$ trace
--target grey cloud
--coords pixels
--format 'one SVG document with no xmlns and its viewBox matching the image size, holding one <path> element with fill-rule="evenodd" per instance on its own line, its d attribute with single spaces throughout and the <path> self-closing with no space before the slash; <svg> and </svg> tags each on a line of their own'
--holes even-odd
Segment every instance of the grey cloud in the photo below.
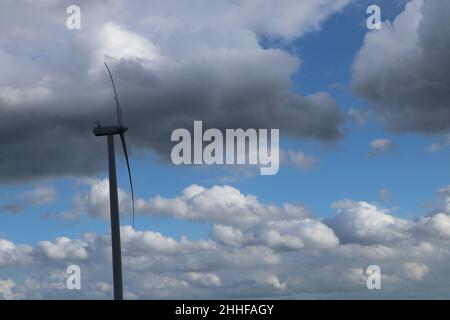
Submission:
<svg viewBox="0 0 450 320">
<path fill-rule="evenodd" d="M 178 2 L 170 2 L 171 14 L 158 1 L 132 3 L 117 1 L 97 2 L 81 1 L 83 21 L 81 31 L 65 30 L 65 8 L 62 2 L 22 3 L 16 7 L 2 3 L 0 13 L 2 32 L 0 36 L 0 62 L 3 66 L 0 78 L 0 139 L 2 146 L 0 153 L 0 181 L 11 182 L 51 176 L 82 176 L 100 172 L 104 167 L 104 141 L 93 136 L 91 131 L 97 119 L 104 125 L 114 122 L 112 91 L 102 64 L 105 59 L 110 63 L 118 85 L 126 124 L 130 127 L 129 142 L 133 151 L 153 149 L 165 159 L 170 148 L 170 134 L 173 129 L 181 127 L 191 128 L 193 120 L 203 120 L 205 126 L 221 128 L 281 128 L 282 135 L 298 138 L 308 138 L 330 141 L 340 137 L 340 126 L 344 117 L 333 99 L 326 92 L 304 97 L 293 92 L 290 75 L 297 70 L 298 62 L 296 58 L 278 49 L 263 50 L 256 39 L 259 33 L 290 38 L 318 28 L 322 20 L 345 5 L 347 1 L 325 1 L 320 6 L 308 1 L 298 2 L 299 6 L 313 12 L 320 8 L 325 14 L 317 16 L 303 14 L 293 15 L 294 11 L 280 4 L 277 10 L 282 10 L 291 18 L 283 23 L 258 16 L 257 10 L 244 16 L 239 15 L 234 2 L 222 1 L 217 4 L 187 9 Z M 217 15 L 219 8 L 224 15 L 222 20 L 213 22 L 210 18 Z M 196 19 L 199 14 L 207 19 Z M 296 4 L 288 1 L 292 9 Z"/>
<path fill-rule="evenodd" d="M 370 102 L 375 109 L 387 123 L 389 129 L 399 132 L 412 132 L 431 133 L 446 132 L 450 127 L 450 63 L 448 57 L 450 53 L 450 41 L 448 35 L 450 28 L 450 1 L 414 0 L 407 3 L 405 10 L 392 23 L 388 22 L 383 23 L 383 29 L 370 32 L 366 35 L 363 46 L 356 57 L 353 67 L 353 90 L 360 96 Z"/>
<path fill-rule="evenodd" d="M 33 189 L 22 193 L 17 196 L 17 199 L 1 206 L 2 209 L 7 212 L 12 214 L 16 214 L 21 212 L 27 208 L 33 206 L 38 206 L 50 203 L 56 200 L 57 196 L 57 192 L 55 188 L 50 186 L 38 186 Z"/>
</svg>

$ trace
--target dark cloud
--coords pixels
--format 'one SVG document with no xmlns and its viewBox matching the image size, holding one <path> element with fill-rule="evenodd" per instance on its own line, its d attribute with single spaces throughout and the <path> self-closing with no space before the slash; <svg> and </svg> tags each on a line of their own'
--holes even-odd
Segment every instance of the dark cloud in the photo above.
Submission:
<svg viewBox="0 0 450 320">
<path fill-rule="evenodd" d="M 154 10 L 144 11 L 120 1 L 110 1 L 103 4 L 82 1 L 82 30 L 74 31 L 65 30 L 66 9 L 63 3 L 53 2 L 12 7 L 1 5 L 0 63 L 2 67 L 0 78 L 0 182 L 11 182 L 51 176 L 86 175 L 98 172 L 104 168 L 106 142 L 91 133 L 97 119 L 105 125 L 114 123 L 114 104 L 109 80 L 101 62 L 105 60 L 109 62 L 115 77 L 124 111 L 124 120 L 130 128 L 128 138 L 133 150 L 155 150 L 164 158 L 169 155 L 171 131 L 180 127 L 191 128 L 194 120 L 203 120 L 205 127 L 230 128 L 280 128 L 282 136 L 330 141 L 340 138 L 341 110 L 326 92 L 304 97 L 293 92 L 290 76 L 299 66 L 296 58 L 280 50 L 263 50 L 258 43 L 256 34 L 248 29 L 249 21 L 240 16 L 236 19 L 236 12 L 229 2 L 220 3 L 232 13 L 215 25 L 209 18 L 204 21 L 194 19 L 198 13 L 195 7 L 174 16 L 155 6 Z M 287 24 L 273 31 L 278 36 L 292 37 L 317 28 L 316 22 L 305 16 L 293 25 Z M 330 2 L 327 15 L 341 7 L 348 1 Z M 269 21 L 263 32 L 270 33 L 272 24 L 279 27 L 274 21 Z M 256 12 L 251 24 L 263 25 Z M 204 10 L 216 12 L 217 6 L 207 6 Z M 301 2 L 301 6 L 314 9 L 315 5 Z M 171 3 L 176 14 L 180 9 L 175 3 Z"/>
<path fill-rule="evenodd" d="M 450 1 L 415 0 L 408 3 L 404 12 L 399 15 L 393 23 L 383 23 L 383 29 L 368 33 L 353 66 L 353 87 L 356 93 L 371 103 L 387 123 L 391 130 L 401 132 L 414 132 L 431 133 L 444 132 L 450 130 L 450 59 L 450 39 L 448 35 L 450 28 Z"/>
</svg>

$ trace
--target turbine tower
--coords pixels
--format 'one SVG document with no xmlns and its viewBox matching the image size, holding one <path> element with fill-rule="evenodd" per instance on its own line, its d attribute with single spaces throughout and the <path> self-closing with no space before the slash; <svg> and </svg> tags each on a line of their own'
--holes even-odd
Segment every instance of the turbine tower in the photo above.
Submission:
<svg viewBox="0 0 450 320">
<path fill-rule="evenodd" d="M 122 262 L 121 251 L 120 229 L 119 208 L 115 158 L 114 141 L 114 135 L 119 135 L 123 149 L 125 157 L 128 173 L 132 199 L 133 225 L 134 227 L 134 194 L 130 166 L 124 133 L 129 129 L 122 124 L 122 112 L 118 98 L 114 81 L 110 70 L 107 64 L 105 62 L 105 66 L 109 74 L 112 84 L 114 92 L 114 98 L 116 105 L 117 120 L 119 124 L 110 126 L 103 126 L 97 121 L 97 127 L 93 129 L 94 136 L 107 136 L 108 148 L 109 181 L 110 203 L 111 227 L 112 258 L 113 266 L 113 276 L 114 298 L 116 300 L 123 300 Z"/>
</svg>

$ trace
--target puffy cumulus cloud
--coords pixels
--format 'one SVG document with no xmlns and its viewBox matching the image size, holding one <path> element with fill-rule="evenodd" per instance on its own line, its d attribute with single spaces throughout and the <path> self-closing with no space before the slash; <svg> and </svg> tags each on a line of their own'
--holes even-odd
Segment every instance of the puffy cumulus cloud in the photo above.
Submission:
<svg viewBox="0 0 450 320">
<path fill-rule="evenodd" d="M 89 214 L 94 217 L 109 219 L 110 215 L 109 206 L 110 206 L 109 199 L 109 179 L 83 179 L 79 182 L 88 187 L 88 189 L 77 194 L 74 199 L 72 208 L 62 213 L 63 218 L 68 219 L 75 219 L 83 215 Z M 120 188 L 118 190 L 118 196 L 120 207 L 120 211 L 130 213 L 132 204 L 131 196 Z"/>
<path fill-rule="evenodd" d="M 443 238 L 450 238 L 450 215 L 443 213 L 438 213 L 428 217 L 426 217 L 419 220 L 419 228 L 423 228 L 427 232 Z"/>
<path fill-rule="evenodd" d="M 214 223 L 211 234 L 213 239 L 226 245 L 238 247 L 244 244 L 249 245 L 263 245 L 273 248 L 293 250 L 308 246 L 320 248 L 327 248 L 336 246 L 339 242 L 332 230 L 321 222 L 313 219 L 308 219 L 310 213 L 305 207 L 299 204 L 286 203 L 281 206 L 261 203 L 254 195 L 241 193 L 238 189 L 227 185 L 221 186 L 214 186 L 208 189 L 198 185 L 191 185 L 183 190 L 180 196 L 169 198 L 157 196 L 148 200 L 136 199 L 136 212 L 143 215 L 152 215 L 177 218 Z M 62 213 L 64 217 L 74 218 L 84 213 L 96 217 L 109 217 L 109 207 L 108 182 L 104 180 L 89 180 L 90 189 L 75 196 L 75 205 L 70 211 Z M 175 241 L 168 240 L 163 242 L 160 234 L 146 233 L 143 237 L 148 240 L 147 244 L 153 243 L 155 249 L 162 250 L 169 252 L 179 251 Z M 131 196 L 119 189 L 119 200 L 128 204 Z M 122 212 L 130 213 L 129 207 L 124 207 Z M 129 237 L 125 233 L 125 241 Z M 143 244 L 135 243 L 138 247 Z M 142 237 L 138 237 L 142 242 Z"/>
<path fill-rule="evenodd" d="M 326 246 L 308 245 L 308 241 L 317 241 L 303 237 L 304 245 L 293 246 L 289 240 L 290 251 L 278 245 L 272 247 L 270 243 L 243 243 L 219 241 L 213 238 L 209 240 L 189 240 L 184 237 L 178 240 L 150 230 L 137 231 L 127 225 L 122 228 L 123 244 L 123 262 L 125 295 L 127 299 L 146 298 L 244 298 L 279 297 L 313 298 L 336 297 L 343 298 L 370 297 L 365 286 L 367 276 L 364 271 L 371 263 L 381 266 L 383 286 L 382 296 L 388 298 L 416 297 L 427 297 L 430 291 L 436 292 L 436 296 L 442 298 L 448 297 L 448 283 L 444 280 L 450 253 L 447 248 L 450 240 L 436 239 L 432 233 L 427 234 L 427 243 L 414 236 L 401 242 L 391 242 L 384 244 L 338 243 L 326 228 L 307 226 L 309 230 L 319 229 L 312 238 L 330 237 Z M 10 274 L 11 268 L 27 274 L 27 278 L 0 281 L 0 297 L 6 298 L 93 299 L 112 297 L 110 261 L 111 250 L 109 236 L 90 233 L 79 240 L 64 239 L 44 242 L 53 244 L 50 256 L 42 252 L 41 243 L 30 252 L 32 263 L 17 260 L 9 266 L 2 266 L 2 270 Z M 83 290 L 75 292 L 65 289 L 66 272 L 64 268 L 73 263 L 79 264 L 83 275 L 82 282 Z M 86 258 L 79 259 L 80 253 L 68 247 L 76 248 L 80 242 L 89 254 Z M 221 232 L 230 233 L 222 228 Z"/>
<path fill-rule="evenodd" d="M 128 225 L 121 227 L 125 295 L 127 299 L 158 298 L 284 298 L 372 298 L 366 287 L 367 267 L 375 264 L 381 267 L 383 289 L 380 293 L 383 298 L 430 298 L 430 292 L 437 298 L 449 298 L 447 274 L 450 255 L 450 218 L 447 212 L 432 213 L 413 221 L 395 217 L 385 208 L 363 201 L 342 200 L 331 206 L 337 211 L 335 216 L 327 219 L 319 219 L 291 204 L 280 206 L 260 204 L 254 196 L 242 194 L 239 190 L 228 186 L 216 186 L 209 189 L 194 184 L 185 189 L 180 196 L 166 201 L 163 207 L 167 216 L 191 219 L 193 212 L 201 214 L 201 219 L 212 224 L 210 235 L 204 239 L 193 240 L 183 236 L 174 239 L 154 230 L 137 230 Z M 95 299 L 110 298 L 112 294 L 111 279 L 111 247 L 109 234 L 88 233 L 76 240 L 63 237 L 39 242 L 36 246 L 20 245 L 5 239 L 0 241 L 0 270 L 3 277 L 0 281 L 0 297 L 6 298 Z M 66 290 L 66 267 L 71 264 L 79 265 L 82 272 L 82 291 Z M 223 215 L 243 215 L 249 210 L 254 218 L 247 224 L 229 218 L 225 219 Z M 223 208 L 224 204 L 235 209 L 219 215 L 214 212 Z M 447 187 L 439 190 L 441 197 L 448 197 Z M 150 200 L 139 199 L 142 209 Z M 195 196 L 201 202 L 193 206 Z M 177 214 L 169 215 L 170 210 L 175 210 Z"/>
<path fill-rule="evenodd" d="M 266 220 L 271 220 L 285 217 L 304 217 L 308 215 L 308 211 L 303 206 L 299 205 L 287 204 L 281 207 L 271 204 L 264 204 L 258 201 L 256 196 L 243 194 L 237 189 L 228 185 L 220 186 L 214 186 L 209 189 L 194 185 L 185 189 L 180 197 L 169 199 L 158 197 L 146 202 L 140 210 L 144 210 L 150 213 L 163 214 L 196 220 L 215 221 L 233 225 L 246 226 L 254 225 Z"/>
<path fill-rule="evenodd" d="M 249 226 L 257 224 L 267 220 L 274 220 L 286 218 L 295 218 L 299 219 L 309 216 L 309 212 L 303 205 L 286 203 L 281 206 L 273 204 L 262 204 L 255 195 L 241 193 L 238 189 L 228 185 L 214 186 L 208 189 L 194 184 L 184 189 L 179 196 L 172 198 L 165 198 L 159 195 L 149 199 L 136 198 L 136 212 L 140 214 L 179 218 L 199 221 L 216 222 L 230 225 Z M 67 218 L 73 218 L 84 214 L 88 214 L 95 217 L 109 218 L 109 193 L 108 180 L 101 180 L 89 179 L 84 181 L 88 189 L 79 193 L 75 197 L 73 207 L 62 215 Z M 129 194 L 119 188 L 119 201 L 121 208 L 121 212 L 131 213 L 131 198 Z"/>
<path fill-rule="evenodd" d="M 0 239 L 0 267 L 3 266 L 13 265 L 17 263 L 26 263 L 31 261 L 32 247 L 25 245 L 16 245 L 12 242 L 5 239 Z"/>
<path fill-rule="evenodd" d="M 450 94 L 448 88 L 450 84 L 450 63 L 448 57 L 450 53 L 450 40 L 448 36 L 450 29 L 450 1 L 414 0 L 408 2 L 403 12 L 397 16 L 392 23 L 388 21 L 384 22 L 381 30 L 368 33 L 353 65 L 353 87 L 356 93 L 370 102 L 386 121 L 390 129 L 395 131 L 420 132 L 430 133 L 447 131 L 450 127 Z"/>
<path fill-rule="evenodd" d="M 141 250 L 143 251 L 154 252 L 175 253 L 181 251 L 181 246 L 178 242 L 171 238 L 164 237 L 160 233 L 147 231 L 143 232 L 135 232 L 131 227 L 125 227 L 127 228 L 122 228 L 121 232 L 123 236 L 123 240 L 129 248 L 133 248 L 137 251 Z"/>
<path fill-rule="evenodd" d="M 307 218 L 301 220 L 269 221 L 241 230 L 229 226 L 217 225 L 213 225 L 212 237 L 214 240 L 229 246 L 235 247 L 254 244 L 263 245 L 274 249 L 283 251 L 288 250 L 298 250 L 306 247 L 322 249 L 327 248 L 334 248 L 339 244 L 339 240 L 335 235 L 331 229 L 319 221 Z"/>
<path fill-rule="evenodd" d="M 233 246 L 237 246 L 235 247 L 241 246 L 244 241 L 247 241 L 247 238 L 241 230 L 237 229 L 234 228 L 230 226 L 220 225 L 214 225 L 212 231 L 212 238 L 219 242 L 225 243 L 226 245 Z"/>
<path fill-rule="evenodd" d="M 0 154 L 0 180 L 6 182 L 53 176 L 83 176 L 98 172 L 104 168 L 105 162 L 98 152 L 104 147 L 104 141 L 93 136 L 91 131 L 96 119 L 105 125 L 115 122 L 110 82 L 101 62 L 108 61 L 113 71 L 124 110 L 124 120 L 130 128 L 128 140 L 132 150 L 155 150 L 164 158 L 170 154 L 170 134 L 174 128 L 190 128 L 194 120 L 203 120 L 205 126 L 219 128 L 280 128 L 284 135 L 296 138 L 310 138 L 329 141 L 339 138 L 343 115 L 336 103 L 329 94 L 323 92 L 304 97 L 292 91 L 291 75 L 298 69 L 299 59 L 281 49 L 264 49 L 257 40 L 261 36 L 289 39 L 301 37 L 304 33 L 318 30 L 327 17 L 345 6 L 350 0 L 293 1 L 289 0 L 275 2 L 267 0 L 243 1 L 197 1 L 188 3 L 160 0 L 130 2 L 121 0 L 96 2 L 84 0 L 77 2 L 82 11 L 82 29 L 75 32 L 65 29 L 66 7 L 62 1 L 22 2 L 13 6 L 8 1 L 0 3 L 0 62 L 3 67 L 0 77 L 0 108 L 2 147 Z"/>
<path fill-rule="evenodd" d="M 289 249 L 298 249 L 306 246 L 312 248 L 334 248 L 339 244 L 339 240 L 335 235 L 332 229 L 328 227 L 321 222 L 313 219 L 305 218 L 307 219 L 299 220 L 273 221 L 267 223 L 266 227 L 262 232 L 263 238 L 267 240 L 268 243 L 276 247 L 285 247 Z"/>
<path fill-rule="evenodd" d="M 328 223 L 336 233 L 340 240 L 346 243 L 379 244 L 388 243 L 404 239 L 409 236 L 409 231 L 412 226 L 411 222 L 397 218 L 391 215 L 384 209 L 372 204 L 362 201 L 343 200 L 333 204 L 332 207 L 338 210 L 338 215 L 328 220 Z"/>
<path fill-rule="evenodd" d="M 299 249 L 304 247 L 305 245 L 302 239 L 293 235 L 285 234 L 281 234 L 279 230 L 275 229 L 267 229 L 269 230 L 264 230 L 260 236 L 262 241 L 264 241 L 268 246 L 273 247 L 280 249 L 282 248 L 291 249 Z"/>
<path fill-rule="evenodd" d="M 256 266 L 264 267 L 277 266 L 281 261 L 281 257 L 273 250 L 264 246 L 252 245 L 237 247 L 231 247 L 209 240 L 199 240 L 193 241 L 183 237 L 177 240 L 149 230 L 138 231 L 129 226 L 124 226 L 121 230 L 122 237 L 123 263 L 125 282 L 131 284 L 125 288 L 128 298 L 156 296 L 160 297 L 183 296 L 190 294 L 194 297 L 208 294 L 208 288 L 229 288 L 235 281 L 226 276 L 225 284 L 221 278 L 223 273 L 233 270 L 249 270 Z M 98 298 L 108 298 L 112 290 L 110 283 L 111 272 L 110 267 L 110 235 L 99 235 L 91 233 L 84 235 L 82 239 L 57 238 L 53 241 L 42 241 L 34 248 L 30 248 L 30 262 L 14 260 L 7 266 L 27 274 L 28 278 L 14 285 L 5 282 L 5 292 L 11 297 L 13 286 L 18 293 L 27 298 L 62 298 L 79 298 L 83 297 Z M 70 292 L 65 285 L 67 277 L 66 271 L 67 265 L 75 263 L 81 267 L 83 280 L 83 293 Z M 9 250 L 20 247 L 8 242 Z"/>
<path fill-rule="evenodd" d="M 129 226 L 122 227 L 121 232 L 123 239 L 124 246 L 134 252 L 140 252 L 138 251 L 174 254 L 179 254 L 196 248 L 206 250 L 211 249 L 215 249 L 216 247 L 214 243 L 209 241 L 199 241 L 193 242 L 184 237 L 179 241 L 169 237 L 166 237 L 159 233 L 148 231 L 137 231 Z"/>
<path fill-rule="evenodd" d="M 76 260 L 88 258 L 88 253 L 85 247 L 88 245 L 80 241 L 70 239 L 66 237 L 58 237 L 54 242 L 48 241 L 43 241 L 39 242 L 38 247 L 39 249 L 45 257 L 54 260 L 59 260 L 71 258 Z"/>
</svg>

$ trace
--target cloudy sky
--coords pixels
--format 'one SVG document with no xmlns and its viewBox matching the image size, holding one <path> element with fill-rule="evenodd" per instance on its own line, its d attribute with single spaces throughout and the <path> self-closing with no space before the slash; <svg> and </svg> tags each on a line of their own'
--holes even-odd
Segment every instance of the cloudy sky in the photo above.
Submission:
<svg viewBox="0 0 450 320">
<path fill-rule="evenodd" d="M 103 62 L 109 63 L 118 86 L 130 148 L 136 200 L 136 224 L 132 226 L 129 187 L 122 152 L 117 151 L 125 298 L 450 298 L 450 162 L 450 21 L 450 0 L 280 0 L 102 1 L 0 0 L 0 299 L 112 298 L 112 283 L 106 141 L 91 134 L 97 120 L 106 125 L 115 122 L 113 94 Z M 262 177 L 254 166 L 176 166 L 170 162 L 171 132 L 177 128 L 192 128 L 194 120 L 201 120 L 208 128 L 257 128 L 280 129 L 281 165 L 278 175 Z M 73 264 L 81 266 L 82 291 L 66 289 L 66 268 Z M 381 269 L 382 290 L 366 289 L 366 267 L 377 264 Z M 367 30 L 367 8 L 370 4 L 381 6 L 382 30 Z M 81 7 L 81 30 L 66 29 L 67 7 L 73 3 Z"/>
</svg>

